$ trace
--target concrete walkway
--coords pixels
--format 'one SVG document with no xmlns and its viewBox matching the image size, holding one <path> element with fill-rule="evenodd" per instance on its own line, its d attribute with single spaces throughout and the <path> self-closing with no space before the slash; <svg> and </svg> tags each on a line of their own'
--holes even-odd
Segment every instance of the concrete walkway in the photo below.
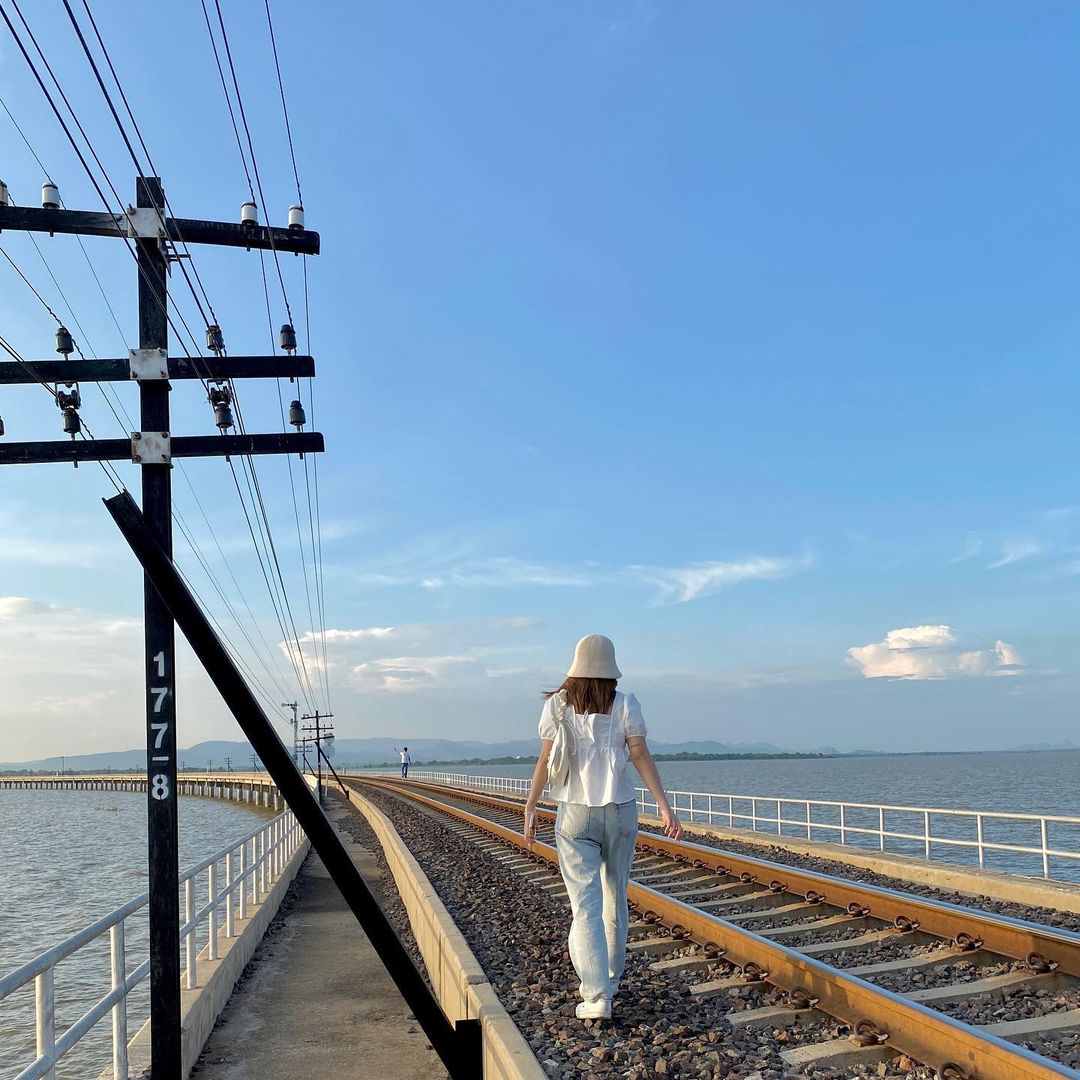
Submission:
<svg viewBox="0 0 1080 1080">
<path fill-rule="evenodd" d="M 378 1078 L 382 1080 L 445 1080 L 447 1074 L 316 855 L 310 855 L 294 886 L 293 903 L 262 943 L 236 989 L 192 1073 L 201 1080 L 295 1080 L 299 1077 Z M 342 836 L 362 873 L 378 895 L 381 874 L 370 852 Z M 332 820 L 337 808 L 327 807 Z"/>
</svg>

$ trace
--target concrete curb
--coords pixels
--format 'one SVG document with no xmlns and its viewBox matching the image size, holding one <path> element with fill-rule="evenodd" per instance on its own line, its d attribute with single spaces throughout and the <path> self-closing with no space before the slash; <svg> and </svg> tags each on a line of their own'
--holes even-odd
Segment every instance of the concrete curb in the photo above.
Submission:
<svg viewBox="0 0 1080 1080">
<path fill-rule="evenodd" d="M 278 911 L 286 893 L 308 854 L 310 845 L 305 835 L 293 856 L 260 904 L 248 908 L 253 913 L 243 920 L 235 918 L 233 938 L 218 937 L 218 960 L 207 960 L 205 946 L 198 956 L 199 986 L 191 990 L 183 990 L 181 998 L 181 1047 L 183 1076 L 189 1076 L 236 984 Z M 129 1075 L 133 1077 L 148 1076 L 150 1067 L 150 1022 L 146 1021 L 129 1043 Z M 99 1075 L 98 1080 L 114 1080 L 111 1064 Z"/>
<path fill-rule="evenodd" d="M 483 1036 L 483 1080 L 546 1080 L 546 1075 L 521 1032 L 508 1014 L 464 938 L 424 873 L 386 816 L 353 788 L 351 792 L 353 802 L 368 820 L 381 844 L 399 893 L 407 911 L 412 930 L 440 1005 L 450 1020 L 480 1019 Z"/>
</svg>

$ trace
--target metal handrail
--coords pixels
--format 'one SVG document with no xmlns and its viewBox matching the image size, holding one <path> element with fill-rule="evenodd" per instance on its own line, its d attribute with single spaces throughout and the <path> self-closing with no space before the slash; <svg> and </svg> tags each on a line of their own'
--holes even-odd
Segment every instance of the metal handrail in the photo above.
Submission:
<svg viewBox="0 0 1080 1080">
<path fill-rule="evenodd" d="M 129 993 L 149 976 L 149 959 L 128 973 L 125 952 L 125 921 L 148 905 L 149 893 L 142 893 L 0 978 L 0 1003 L 34 980 L 35 984 L 36 1057 L 13 1080 L 55 1080 L 56 1063 L 108 1014 L 112 1014 L 112 1055 L 114 1080 L 128 1080 L 127 1000 Z M 293 811 L 287 810 L 183 872 L 178 880 L 184 889 L 185 909 L 180 933 L 185 952 L 184 987 L 189 990 L 198 987 L 199 927 L 206 923 L 205 959 L 217 959 L 218 937 L 236 937 L 234 916 L 245 920 L 249 904 L 260 904 L 287 866 L 304 839 Z M 56 1030 L 54 977 L 56 965 L 108 932 L 110 936 L 110 989 L 58 1037 Z M 204 872 L 207 876 L 207 902 L 194 912 L 195 879 Z M 224 860 L 226 869 L 224 886 L 218 888 L 217 867 Z M 219 932 L 218 913 L 224 907 L 224 932 Z"/>
<path fill-rule="evenodd" d="M 1052 826 L 1080 829 L 1080 817 L 941 807 L 930 807 L 668 790 L 667 794 L 673 809 L 689 821 L 760 831 L 781 836 L 801 835 L 808 841 L 826 835 L 844 845 L 866 847 L 865 843 L 849 845 L 849 838 L 867 837 L 876 839 L 878 851 L 887 851 L 886 841 L 900 841 L 920 845 L 926 860 L 960 849 L 976 851 L 980 869 L 986 867 L 989 852 L 1041 859 L 1042 877 L 1049 879 L 1055 877 L 1051 860 L 1064 860 L 1068 868 L 1080 867 L 1080 830 L 1075 849 L 1051 842 Z M 489 777 L 447 772 L 410 771 L 412 777 L 439 783 L 525 796 L 532 782 L 527 778 Z M 991 840 L 984 835 L 987 822 L 1039 826 L 1039 844 L 1025 844 L 1007 839 Z M 974 836 L 944 836 L 934 831 L 935 820 L 945 817 L 974 829 Z M 646 788 L 635 788 L 641 812 L 657 812 L 658 807 Z M 911 831 L 895 823 L 895 815 L 915 815 L 922 819 L 922 831 Z M 877 823 L 873 826 L 849 820 L 849 812 L 877 813 Z M 802 808 L 801 816 L 784 816 L 788 805 Z M 821 812 L 832 812 L 839 820 L 821 820 Z M 889 814 L 894 817 L 893 828 L 887 828 Z"/>
</svg>

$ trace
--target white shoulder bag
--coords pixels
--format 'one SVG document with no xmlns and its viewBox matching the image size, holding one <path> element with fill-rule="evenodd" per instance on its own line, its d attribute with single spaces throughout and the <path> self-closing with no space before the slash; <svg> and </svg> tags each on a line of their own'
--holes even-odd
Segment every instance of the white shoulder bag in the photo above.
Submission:
<svg viewBox="0 0 1080 1080">
<path fill-rule="evenodd" d="M 576 755 L 576 742 L 570 721 L 567 715 L 569 708 L 565 691 L 560 690 L 552 699 L 554 703 L 553 712 L 556 725 L 556 732 L 548 758 L 548 768 L 549 780 L 555 787 L 564 787 L 570 779 L 571 764 Z"/>
</svg>

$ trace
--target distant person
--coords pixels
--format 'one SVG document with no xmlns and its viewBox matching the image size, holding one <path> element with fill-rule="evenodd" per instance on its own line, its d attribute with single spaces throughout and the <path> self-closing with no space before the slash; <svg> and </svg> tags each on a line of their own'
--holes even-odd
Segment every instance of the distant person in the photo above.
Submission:
<svg viewBox="0 0 1080 1080">
<path fill-rule="evenodd" d="M 552 797 L 557 801 L 556 844 L 561 872 L 568 891 L 573 917 L 569 937 L 569 955 L 580 981 L 581 1002 L 575 1010 L 579 1019 L 609 1019 L 624 967 L 628 926 L 627 889 L 639 822 L 634 783 L 628 766 L 631 760 L 657 802 L 666 835 L 679 840 L 682 827 L 669 804 L 646 740 L 646 726 L 636 697 L 616 691 L 621 672 L 617 667 L 613 642 L 602 635 L 588 635 L 579 641 L 566 679 L 558 690 L 547 693 L 539 724 L 541 747 L 525 809 L 524 838 L 530 849 L 536 837 L 536 806 L 550 778 Z"/>
<path fill-rule="evenodd" d="M 401 771 L 401 778 L 407 778 L 409 766 L 411 762 L 411 758 L 407 746 L 400 749 L 396 747 L 393 749 L 400 755 Z"/>
</svg>

